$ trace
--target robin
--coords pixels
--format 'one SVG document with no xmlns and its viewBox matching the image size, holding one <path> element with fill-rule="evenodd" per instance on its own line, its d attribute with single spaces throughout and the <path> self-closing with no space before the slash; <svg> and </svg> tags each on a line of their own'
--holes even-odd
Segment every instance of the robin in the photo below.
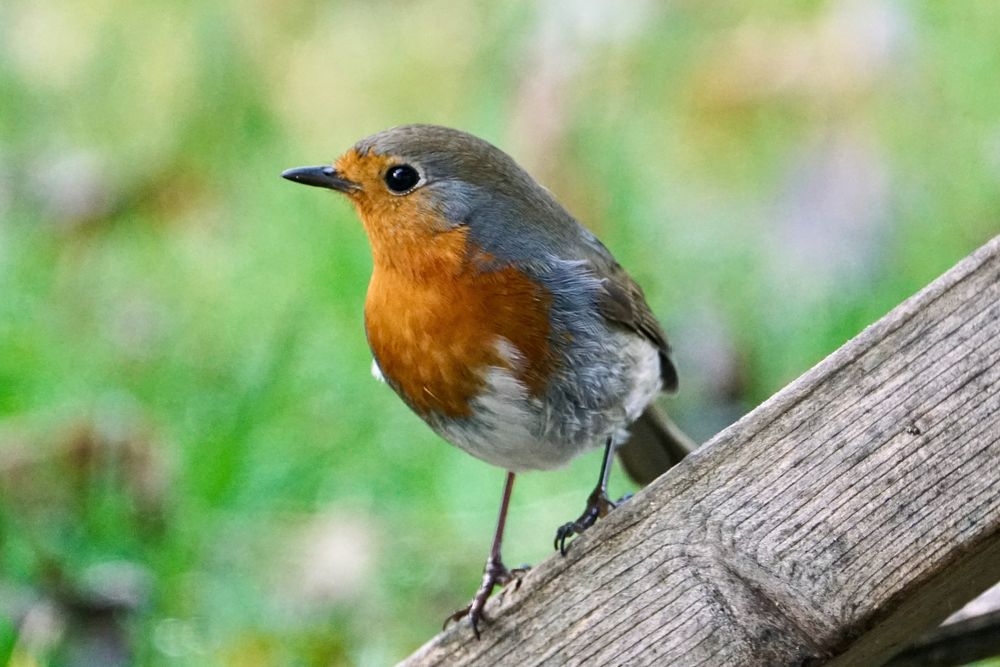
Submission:
<svg viewBox="0 0 1000 667">
<path fill-rule="evenodd" d="M 507 584 L 514 576 L 501 559 L 501 545 L 515 474 L 523 471 L 552 469 L 601 444 L 605 445 L 599 480 L 580 517 L 557 528 L 554 546 L 565 555 L 568 540 L 586 530 L 615 506 L 606 493 L 612 459 L 620 444 L 625 469 L 638 483 L 648 483 L 692 449 L 692 443 L 650 405 L 660 391 L 676 392 L 677 375 L 665 334 L 646 303 L 642 290 L 598 239 L 572 217 L 548 192 L 501 150 L 470 134 L 440 126 L 412 125 L 392 128 L 361 140 L 331 165 L 289 169 L 281 175 L 288 180 L 342 192 L 354 204 L 370 242 L 374 265 L 364 309 L 365 332 L 373 355 L 372 374 L 384 381 L 441 437 L 476 457 L 507 470 L 497 525 L 481 584 L 469 605 L 448 619 L 469 618 L 477 639 L 485 603 L 495 586 Z"/>
</svg>

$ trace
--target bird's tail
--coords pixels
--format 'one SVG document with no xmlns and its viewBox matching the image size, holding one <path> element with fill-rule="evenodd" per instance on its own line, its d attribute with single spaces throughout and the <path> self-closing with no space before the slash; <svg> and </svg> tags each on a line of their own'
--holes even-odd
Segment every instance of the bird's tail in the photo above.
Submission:
<svg viewBox="0 0 1000 667">
<path fill-rule="evenodd" d="M 628 476 L 638 484 L 647 485 L 694 450 L 698 445 L 680 430 L 663 411 L 651 404 L 640 417 L 629 428 L 631 435 L 627 442 L 618 449 L 619 457 Z"/>
</svg>

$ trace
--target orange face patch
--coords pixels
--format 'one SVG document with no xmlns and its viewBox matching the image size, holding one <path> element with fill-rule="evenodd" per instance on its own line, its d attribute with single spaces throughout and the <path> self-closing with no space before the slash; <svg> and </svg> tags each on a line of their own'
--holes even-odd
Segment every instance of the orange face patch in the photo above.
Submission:
<svg viewBox="0 0 1000 667">
<path fill-rule="evenodd" d="M 347 193 L 358 212 L 370 241 L 376 264 L 393 265 L 411 271 L 420 270 L 421 255 L 412 253 L 431 237 L 448 229 L 447 223 L 436 218 L 425 194 L 420 188 L 406 195 L 396 195 L 389 192 L 383 180 L 387 169 L 402 162 L 397 158 L 372 153 L 360 154 L 352 148 L 334 163 L 337 172 L 345 178 L 358 184 L 360 188 Z"/>
</svg>

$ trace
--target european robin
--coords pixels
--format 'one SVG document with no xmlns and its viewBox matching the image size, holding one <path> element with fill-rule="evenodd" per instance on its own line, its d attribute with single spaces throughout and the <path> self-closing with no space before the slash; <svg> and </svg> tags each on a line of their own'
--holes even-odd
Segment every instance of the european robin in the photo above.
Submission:
<svg viewBox="0 0 1000 667">
<path fill-rule="evenodd" d="M 568 539 L 583 532 L 615 506 L 606 493 L 612 458 L 619 445 L 627 472 L 640 483 L 647 483 L 687 453 L 694 445 L 650 405 L 660 391 L 676 392 L 677 376 L 665 334 L 646 303 L 642 290 L 604 246 L 508 155 L 485 141 L 461 131 L 430 125 L 411 125 L 386 130 L 359 141 L 331 165 L 290 169 L 281 174 L 288 180 L 343 192 L 355 206 L 372 247 L 373 267 L 364 310 L 365 329 L 373 357 L 372 373 L 387 383 L 441 437 L 474 456 L 508 471 L 495 533 L 481 585 L 469 605 L 448 619 L 469 618 L 476 636 L 486 600 L 496 585 L 503 585 L 514 577 L 501 559 L 501 544 L 515 473 L 554 468 L 603 443 L 605 452 L 597 485 L 579 518 L 558 528 L 555 545 L 565 555 Z"/>
</svg>

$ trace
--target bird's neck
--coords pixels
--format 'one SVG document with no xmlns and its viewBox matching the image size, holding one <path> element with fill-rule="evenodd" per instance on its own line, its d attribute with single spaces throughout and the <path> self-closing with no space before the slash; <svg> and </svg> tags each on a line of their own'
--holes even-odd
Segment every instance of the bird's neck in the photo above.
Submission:
<svg viewBox="0 0 1000 667">
<path fill-rule="evenodd" d="M 467 228 L 458 227 L 444 231 L 436 231 L 416 225 L 408 225 L 404 227 L 389 227 L 382 225 L 371 225 L 366 222 L 365 227 L 371 246 L 375 273 L 391 273 L 400 278 L 416 282 L 431 280 L 445 280 L 455 277 L 463 272 L 468 263 Z"/>
</svg>

